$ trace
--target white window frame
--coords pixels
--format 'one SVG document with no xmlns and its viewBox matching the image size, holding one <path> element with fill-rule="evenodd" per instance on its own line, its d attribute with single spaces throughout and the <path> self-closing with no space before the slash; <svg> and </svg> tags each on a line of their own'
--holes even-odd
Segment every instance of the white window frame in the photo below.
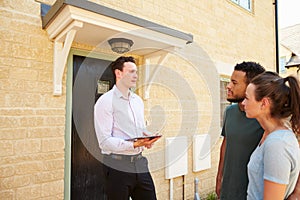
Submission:
<svg viewBox="0 0 300 200">
<path fill-rule="evenodd" d="M 252 3 L 253 5 L 252 1 L 253 0 L 230 0 L 233 2 L 245 9 L 249 11 L 252 11 L 252 6 L 253 8 Z"/>
</svg>

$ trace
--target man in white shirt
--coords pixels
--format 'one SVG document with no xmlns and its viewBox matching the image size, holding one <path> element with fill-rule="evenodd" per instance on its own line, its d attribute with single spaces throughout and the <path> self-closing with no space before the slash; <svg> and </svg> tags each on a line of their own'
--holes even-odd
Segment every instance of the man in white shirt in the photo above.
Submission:
<svg viewBox="0 0 300 200">
<path fill-rule="evenodd" d="M 137 67 L 133 57 L 120 57 L 115 61 L 110 64 L 116 80 L 116 85 L 109 91 L 101 96 L 96 103 L 94 107 L 94 121 L 95 129 L 99 145 L 104 156 L 103 160 L 104 164 L 104 173 L 106 177 L 106 182 L 105 186 L 107 195 L 109 200 L 127 200 L 131 197 L 138 200 L 155 200 L 156 198 L 154 183 L 148 168 L 148 162 L 146 158 L 142 156 L 143 147 L 151 148 L 153 144 L 159 138 L 147 139 L 129 140 L 133 138 L 146 136 L 147 132 L 145 128 L 144 117 L 144 105 L 142 99 L 131 91 L 130 88 L 136 87 L 137 77 Z"/>
</svg>

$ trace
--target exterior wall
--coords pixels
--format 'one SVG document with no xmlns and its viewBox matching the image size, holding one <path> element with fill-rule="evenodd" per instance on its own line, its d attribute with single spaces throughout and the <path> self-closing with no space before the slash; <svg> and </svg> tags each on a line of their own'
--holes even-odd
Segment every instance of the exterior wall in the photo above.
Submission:
<svg viewBox="0 0 300 200">
<path fill-rule="evenodd" d="M 293 38 L 299 38 L 300 24 L 294 24 L 296 25 L 286 27 L 279 30 L 279 56 L 282 62 L 281 65 L 280 75 L 284 77 L 291 75 L 295 76 L 299 78 L 300 77 L 299 73 L 298 68 L 297 66 L 291 67 L 289 69 L 285 68 L 285 66 L 290 60 L 292 56 L 292 54 L 298 54 L 300 48 L 300 44 Z"/>
<path fill-rule="evenodd" d="M 193 173 L 192 144 L 193 135 L 199 134 L 210 133 L 213 146 L 214 147 L 219 138 L 219 123 L 212 123 L 212 115 L 218 113 L 219 107 L 216 111 L 212 104 L 211 93 L 206 85 L 203 75 L 205 68 L 200 68 L 199 71 L 192 64 L 170 53 L 161 65 L 159 71 L 160 75 L 155 75 L 154 83 L 150 90 L 150 98 L 145 100 L 146 115 L 146 119 L 153 132 L 157 130 L 162 133 L 163 138 L 158 141 L 152 149 L 146 151 L 149 159 L 149 163 L 157 190 L 158 199 L 168 199 L 171 188 L 169 188 L 169 180 L 166 181 L 164 171 L 166 166 L 164 162 L 165 148 L 165 139 L 169 137 L 174 137 L 183 135 L 188 137 L 188 144 L 187 148 L 188 154 L 188 171 L 187 175 L 177 177 L 173 179 L 174 184 L 173 191 L 174 199 L 182 199 L 183 195 L 185 199 L 193 199 L 194 193 L 194 179 L 196 176 L 200 180 L 199 185 L 199 190 L 202 196 L 210 192 L 214 191 L 214 181 L 216 172 L 218 156 L 212 150 L 213 164 L 211 169 Z M 207 78 L 213 81 L 216 74 L 211 74 L 211 78 Z M 200 66 L 205 66 L 205 64 L 200 62 Z M 155 58 L 151 62 L 156 63 Z M 219 91 L 218 86 L 214 89 Z M 154 109 L 158 106 L 161 109 Z M 142 91 L 139 95 L 143 96 Z M 150 68 L 154 70 L 158 68 Z M 159 122 L 164 122 L 163 125 Z"/>
<path fill-rule="evenodd" d="M 52 94 L 53 43 L 49 41 L 47 33 L 41 27 L 40 8 L 40 4 L 32 0 L 16 0 L 12 1 L 4 0 L 0 2 L 0 22 L 1 26 L 0 31 L 0 100 L 0 171 L 0 199 L 63 199 L 64 162 L 65 104 L 66 100 L 66 96 L 54 97 Z"/>
<path fill-rule="evenodd" d="M 300 76 L 298 71 L 297 73 L 298 67 L 292 67 L 288 69 L 286 67 L 285 70 L 282 71 L 281 70 L 279 74 L 283 77 L 289 76 L 290 75 L 294 75 L 292 76 L 298 77 L 299 81 L 300 80 L 299 78 Z M 290 50 L 286 48 L 282 45 L 280 45 L 279 48 L 279 52 L 280 58 L 284 57 L 286 59 L 286 63 L 288 62 L 292 55 L 292 52 Z"/>
<path fill-rule="evenodd" d="M 179 0 L 161 0 L 157 1 L 151 0 L 141 0 L 137 1 L 133 0 L 126 1 L 114 0 L 116 1 L 106 0 L 89 0 L 108 7 L 128 13 L 135 16 L 150 20 L 157 23 L 194 35 L 194 42 L 204 49 L 213 61 L 218 65 L 225 66 L 229 66 L 245 60 L 249 60 L 258 62 L 270 70 L 275 70 L 275 31 L 274 8 L 273 1 L 269 0 L 265 1 L 257 1 L 253 0 L 253 12 L 247 11 L 229 0 L 222 1 L 214 0 L 202 2 L 192 0 L 185 3 Z"/>
<path fill-rule="evenodd" d="M 0 4 L 0 94 L 0 128 L 0 199 L 64 199 L 64 193 L 65 162 L 66 106 L 66 73 L 63 78 L 63 95 L 57 97 L 52 95 L 53 85 L 52 79 L 53 65 L 53 44 L 48 38 L 46 31 L 41 28 L 40 3 L 33 0 L 2 0 Z M 194 42 L 206 52 L 208 60 L 212 60 L 216 67 L 230 67 L 236 63 L 245 60 L 252 60 L 259 62 L 270 70 L 274 70 L 275 59 L 274 7 L 271 0 L 267 1 L 253 1 L 254 12 L 250 13 L 227 0 L 221 2 L 216 0 L 199 2 L 193 0 L 186 3 L 178 0 L 128 0 L 124 1 L 116 0 L 101 0 L 95 2 L 181 31 L 194 34 Z M 205 84 L 216 84 L 207 83 L 200 73 L 195 73 L 194 67 L 187 62 L 170 55 L 166 61 L 165 67 L 181 75 L 187 80 L 199 105 L 197 112 L 190 111 L 190 114 L 199 116 L 199 121 L 196 125 L 196 133 L 205 133 L 209 131 L 211 122 L 211 116 L 220 112 L 213 110 L 211 97 Z M 207 193 L 214 191 L 215 179 L 218 163 L 220 141 L 218 137 L 212 145 L 212 165 L 211 169 L 196 173 L 192 172 L 192 148 L 188 148 L 189 161 L 188 176 L 174 178 L 174 199 L 193 199 L 194 185 L 194 177 L 200 178 L 199 189 L 201 197 L 205 197 Z M 145 101 L 146 119 L 150 120 L 151 107 L 160 103 L 156 99 L 164 99 L 165 104 L 159 104 L 169 111 L 165 126 L 162 131 L 165 137 L 179 135 L 181 116 L 180 105 L 173 94 L 165 89 L 153 87 L 150 91 L 150 98 Z M 158 199 L 169 199 L 169 182 L 165 179 L 164 169 L 160 169 L 153 172 L 153 176 L 157 190 Z M 153 149 L 145 152 L 158 151 L 164 147 L 164 141 L 160 140 Z M 205 60 L 200 64 L 203 69 L 215 66 L 206 64 Z M 73 47 L 87 49 L 84 45 L 73 44 Z M 139 88 L 138 92 L 142 97 L 144 88 Z M 143 71 L 141 71 L 140 77 L 142 82 Z M 219 130 L 214 127 L 217 136 Z M 211 77 L 220 76 L 212 73 Z M 45 1 L 51 4 L 55 1 Z M 150 61 L 156 63 L 155 59 Z"/>
<path fill-rule="evenodd" d="M 288 62 L 291 57 L 292 53 L 291 51 L 284 47 L 285 46 L 280 45 L 279 48 L 279 52 L 280 58 L 283 57 L 287 60 L 285 61 Z M 286 77 L 284 76 L 288 76 L 288 75 L 296 73 L 297 68 L 294 68 L 286 69 L 286 67 L 284 71 L 280 71 L 280 75 Z"/>
</svg>

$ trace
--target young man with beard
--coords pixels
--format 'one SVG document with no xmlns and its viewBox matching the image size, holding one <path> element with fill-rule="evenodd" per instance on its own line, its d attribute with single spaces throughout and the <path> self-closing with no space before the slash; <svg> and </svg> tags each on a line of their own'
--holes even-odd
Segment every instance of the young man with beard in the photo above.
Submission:
<svg viewBox="0 0 300 200">
<path fill-rule="evenodd" d="M 226 108 L 224 116 L 224 122 L 221 135 L 223 136 L 223 141 L 220 150 L 220 157 L 218 171 L 216 181 L 216 192 L 218 197 L 222 200 L 242 200 L 246 199 L 247 195 L 248 178 L 247 173 L 247 165 L 251 154 L 257 146 L 262 136 L 264 131 L 259 124 L 256 119 L 248 119 L 244 111 L 243 105 L 241 104 L 245 97 L 246 88 L 252 78 L 266 70 L 259 64 L 254 62 L 243 62 L 236 65 L 232 74 L 230 83 L 227 86 L 227 100 L 234 103 Z"/>
</svg>

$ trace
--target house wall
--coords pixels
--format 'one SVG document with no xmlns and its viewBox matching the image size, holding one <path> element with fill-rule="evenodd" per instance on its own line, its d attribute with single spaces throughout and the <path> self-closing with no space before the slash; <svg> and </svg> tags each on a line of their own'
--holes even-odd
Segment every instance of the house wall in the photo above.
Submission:
<svg viewBox="0 0 300 200">
<path fill-rule="evenodd" d="M 194 34 L 194 44 L 205 52 L 206 58 L 201 59 L 199 70 L 187 60 L 171 55 L 166 58 L 164 67 L 175 73 L 188 82 L 192 96 L 187 96 L 185 100 L 179 99 L 174 91 L 155 86 L 150 89 L 150 98 L 145 100 L 145 116 L 149 123 L 153 123 L 151 116 L 151 108 L 158 104 L 167 114 L 156 117 L 166 117 L 165 124 L 161 130 L 165 138 L 187 133 L 189 137 L 188 156 L 188 174 L 184 177 L 174 178 L 174 199 L 193 199 L 194 185 L 194 177 L 200 178 L 199 189 L 201 197 L 205 197 L 209 192 L 214 191 L 215 177 L 217 171 L 220 141 L 218 137 L 219 129 L 212 120 L 212 115 L 219 115 L 221 111 L 215 109 L 207 84 L 219 85 L 214 82 L 207 82 L 201 71 L 216 67 L 215 74 L 211 74 L 212 80 L 221 75 L 227 75 L 231 72 L 233 64 L 246 60 L 252 60 L 260 63 L 270 70 L 275 70 L 275 49 L 274 10 L 273 1 L 253 1 L 255 12 L 251 13 L 228 1 L 198 1 L 192 0 L 185 2 L 177 0 L 128 0 L 124 1 L 116 0 L 99 0 L 94 2 L 188 33 Z M 0 112 L 0 199 L 64 199 L 64 193 L 65 162 L 66 106 L 66 73 L 63 77 L 63 96 L 53 96 L 53 61 L 53 43 L 49 39 L 46 31 L 42 29 L 40 14 L 40 2 L 32 0 L 1 0 L 0 5 Z M 191 118 L 197 116 L 199 120 L 192 124 L 196 134 L 213 132 L 212 155 L 211 169 L 196 173 L 192 172 L 192 153 L 191 138 L 193 133 L 189 132 L 189 128 L 180 133 L 182 126 L 182 106 L 188 107 L 191 99 L 199 103 L 195 113 L 193 109 L 187 113 Z M 157 188 L 158 199 L 169 199 L 169 180 L 165 179 L 164 167 L 156 170 L 155 162 L 150 161 L 150 169 L 155 169 L 152 174 Z M 163 139 L 151 150 L 145 152 L 151 157 L 151 152 L 159 152 L 165 145 Z M 75 48 L 90 50 L 84 44 L 72 44 Z M 137 92 L 142 96 L 145 88 L 141 87 Z M 144 71 L 141 69 L 140 80 L 142 85 Z M 151 58 L 149 62 L 156 63 L 158 58 Z M 139 58 L 140 63 L 144 63 L 147 58 Z M 51 4 L 53 0 L 45 1 L 40 1 Z M 173 87 L 179 87 L 174 80 Z M 212 131 L 210 124 L 214 124 Z"/>
<path fill-rule="evenodd" d="M 275 70 L 275 25 L 274 14 L 275 10 L 272 0 L 263 1 L 263 2 L 253 0 L 253 4 L 254 8 L 252 12 L 247 11 L 229 0 L 222 1 L 216 0 L 201 2 L 194 0 L 188 1 L 186 4 L 179 0 L 156 1 L 152 0 L 130 0 L 126 1 L 96 0 L 91 0 L 91 2 L 100 3 L 105 6 L 128 13 L 135 16 L 150 20 L 157 23 L 194 35 L 194 42 L 206 51 L 212 60 L 218 65 L 230 66 L 237 63 L 245 60 L 249 60 L 258 62 L 270 70 Z"/>
<path fill-rule="evenodd" d="M 65 111 L 66 96 L 54 97 L 52 94 L 53 43 L 49 41 L 47 33 L 41 27 L 40 8 L 40 4 L 32 0 L 16 0 L 14 1 L 4 0 L 0 2 L 0 76 L 0 128 L 0 199 L 63 199 L 64 165 L 64 151 Z"/>
<path fill-rule="evenodd" d="M 297 73 L 298 67 L 292 67 L 290 68 L 286 68 L 283 70 L 279 72 L 280 76 L 285 77 L 289 76 L 290 75 L 294 76 L 299 78 L 300 76 L 298 71 Z M 281 45 L 279 47 L 279 52 L 280 58 L 284 58 L 286 63 L 285 64 L 290 60 L 292 55 L 292 51 L 286 48 L 285 46 Z"/>
</svg>

